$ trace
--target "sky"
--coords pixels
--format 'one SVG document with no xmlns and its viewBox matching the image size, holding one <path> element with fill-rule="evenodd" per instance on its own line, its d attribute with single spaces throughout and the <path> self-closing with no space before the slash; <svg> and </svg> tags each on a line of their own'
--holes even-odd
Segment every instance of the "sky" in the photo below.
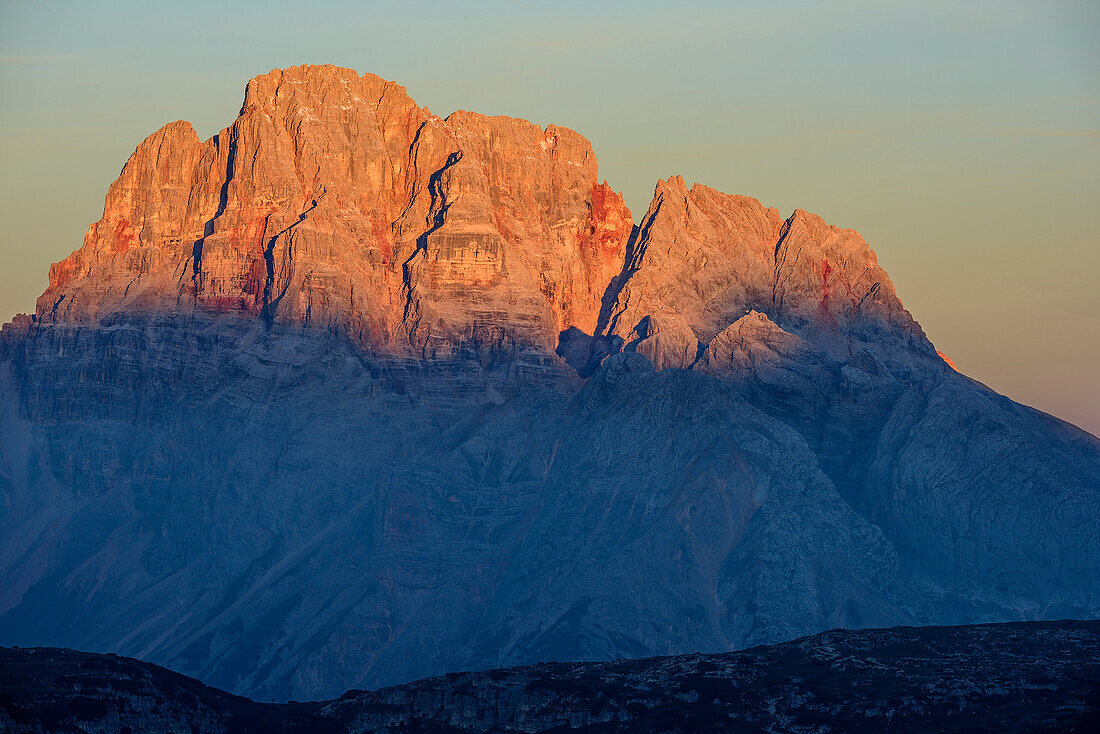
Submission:
<svg viewBox="0 0 1100 734">
<path fill-rule="evenodd" d="M 623 193 L 637 220 L 645 213 L 656 179 L 677 174 L 727 192 L 753 196 L 787 214 L 799 207 L 863 234 L 931 341 L 969 375 L 1018 400 L 1100 433 L 1100 1 L 807 2 L 623 2 L 511 0 L 448 2 L 81 3 L 0 1 L 0 312 L 0 322 L 32 308 L 47 283 L 48 266 L 80 246 L 86 227 L 101 216 L 105 192 L 138 142 L 169 120 L 188 119 L 204 139 L 229 124 L 239 110 L 246 80 L 273 68 L 305 63 L 332 63 L 400 82 L 417 102 L 442 115 L 460 108 L 570 126 L 592 140 L 603 178 Z"/>
</svg>

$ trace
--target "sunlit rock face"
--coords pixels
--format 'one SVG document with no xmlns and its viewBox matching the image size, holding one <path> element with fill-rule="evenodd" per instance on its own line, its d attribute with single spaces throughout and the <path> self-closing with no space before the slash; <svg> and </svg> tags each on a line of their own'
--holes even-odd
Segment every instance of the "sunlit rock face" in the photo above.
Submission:
<svg viewBox="0 0 1100 734">
<path fill-rule="evenodd" d="M 596 161 L 589 142 L 571 130 L 551 125 L 544 129 L 525 121 L 458 111 L 444 120 L 417 106 L 399 85 L 336 67 L 300 67 L 259 76 L 248 84 L 240 117 L 230 126 L 202 144 L 187 122 L 170 123 L 139 145 L 108 194 L 103 219 L 90 227 L 83 247 L 51 270 L 50 287 L 37 303 L 40 323 L 98 323 L 117 314 L 211 311 L 256 315 L 270 323 L 291 324 L 340 334 L 372 349 L 437 357 L 461 344 L 517 343 L 551 347 L 567 324 L 593 330 L 606 283 L 620 266 L 633 221 L 620 196 L 598 181 Z"/>
<path fill-rule="evenodd" d="M 800 210 L 786 218 L 756 201 L 668 178 L 636 229 L 620 195 L 599 181 L 592 147 L 573 130 L 463 112 L 436 118 L 392 82 L 334 67 L 298 67 L 252 79 L 238 120 L 205 143 L 183 122 L 167 125 L 136 148 L 80 249 L 54 268 L 35 315 L 5 326 L 0 353 L 0 644 L 53 645 L 132 654 L 260 698 L 314 698 L 456 670 L 565 659 L 593 660 L 739 648 L 833 628 L 1097 616 L 1100 612 L 1100 447 L 1093 436 L 993 393 L 945 365 L 906 309 L 863 239 Z"/>
</svg>

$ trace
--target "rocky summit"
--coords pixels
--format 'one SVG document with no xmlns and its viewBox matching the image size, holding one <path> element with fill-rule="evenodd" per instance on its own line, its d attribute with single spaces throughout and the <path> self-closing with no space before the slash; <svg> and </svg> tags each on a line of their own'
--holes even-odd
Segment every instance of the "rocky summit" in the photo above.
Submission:
<svg viewBox="0 0 1100 734">
<path fill-rule="evenodd" d="M 0 351 L 0 644 L 57 646 L 128 655 L 170 667 L 230 691 L 266 700 L 315 699 L 451 672 L 561 660 L 586 661 L 733 650 L 831 629 L 1100 617 L 1100 441 L 1085 432 L 999 395 L 951 368 L 937 353 L 860 236 L 798 209 L 788 218 L 754 200 L 667 178 L 637 226 L 619 194 L 600 180 L 591 145 L 570 129 L 460 111 L 443 119 L 420 107 L 397 84 L 329 65 L 272 71 L 249 82 L 238 119 L 204 143 L 187 122 L 170 123 L 140 144 L 107 194 L 103 218 L 89 228 L 82 247 L 54 267 L 35 313 L 4 326 Z"/>
<path fill-rule="evenodd" d="M 38 302 L 38 323 L 100 323 L 118 316 L 191 312 L 230 313 L 346 336 L 369 351 L 440 358 L 468 344 L 551 347 L 567 325 L 593 331 L 607 284 L 620 269 L 634 222 L 621 197 L 597 179 L 596 160 L 588 140 L 569 129 L 459 111 L 444 120 L 417 106 L 400 85 L 334 67 L 301 67 L 259 76 L 248 83 L 241 112 L 234 124 L 203 144 L 188 122 L 170 123 L 141 143 L 108 193 L 103 219 L 90 227 L 82 248 L 51 269 L 50 286 Z"/>
</svg>

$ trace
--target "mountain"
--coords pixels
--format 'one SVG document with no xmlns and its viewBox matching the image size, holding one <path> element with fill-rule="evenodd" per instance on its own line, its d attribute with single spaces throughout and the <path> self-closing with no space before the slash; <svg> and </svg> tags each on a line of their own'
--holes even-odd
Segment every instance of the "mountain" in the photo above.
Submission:
<svg viewBox="0 0 1100 734">
<path fill-rule="evenodd" d="M 107 194 L 103 218 L 90 227 L 81 248 L 55 266 L 34 314 L 5 325 L 0 344 L 0 644 L 57 646 L 130 655 L 174 668 L 226 690 L 266 700 L 313 699 L 455 671 L 537 663 L 725 651 L 791 639 L 831 628 L 1099 617 L 1100 611 L 1100 441 L 1079 429 L 1000 396 L 944 364 L 860 236 L 798 209 L 787 218 L 753 200 L 666 178 L 637 227 L 619 194 L 600 181 L 591 145 L 573 130 L 459 111 L 443 119 L 416 105 L 399 85 L 343 68 L 308 66 L 272 72 L 249 81 L 239 118 L 204 143 L 184 121 L 167 125 L 140 144 Z"/>
<path fill-rule="evenodd" d="M 261 704 L 207 687 L 194 680 L 138 660 L 48 648 L 0 649 L 0 725 L 10 732 L 189 731 L 198 734 L 222 732 L 390 732 L 693 731 L 768 732 L 933 731 L 1086 732 L 1100 724 L 1100 622 L 1059 622 L 829 632 L 787 643 L 730 653 L 596 663 L 554 663 L 478 673 L 458 673 L 371 692 L 349 691 L 338 699 L 311 703 Z"/>
</svg>

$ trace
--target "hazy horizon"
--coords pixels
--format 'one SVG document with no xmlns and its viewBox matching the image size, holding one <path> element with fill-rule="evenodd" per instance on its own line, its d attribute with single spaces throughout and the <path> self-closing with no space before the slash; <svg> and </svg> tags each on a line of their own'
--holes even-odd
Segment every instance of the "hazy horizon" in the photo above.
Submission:
<svg viewBox="0 0 1100 734">
<path fill-rule="evenodd" d="M 753 196 L 785 215 L 800 207 L 864 235 L 929 338 L 965 373 L 1016 399 L 1100 434 L 1100 294 L 1094 282 L 1100 266 L 1100 50 L 1100 7 L 1090 2 L 998 3 L 993 11 L 947 3 L 781 2 L 763 8 L 733 3 L 607 3 L 601 5 L 506 0 L 462 5 L 423 2 L 371 7 L 349 3 L 267 4 L 112 5 L 5 3 L 0 13 L 0 121 L 3 157 L 0 250 L 0 322 L 32 309 L 47 282 L 48 267 L 80 246 L 86 228 L 100 217 L 107 188 L 139 141 L 168 121 L 187 118 L 204 140 L 234 120 L 248 79 L 276 67 L 328 62 L 395 80 L 438 115 L 463 108 L 573 127 L 592 141 L 603 177 L 625 196 L 637 222 L 646 211 L 656 179 L 677 174 L 727 192 Z"/>
</svg>

